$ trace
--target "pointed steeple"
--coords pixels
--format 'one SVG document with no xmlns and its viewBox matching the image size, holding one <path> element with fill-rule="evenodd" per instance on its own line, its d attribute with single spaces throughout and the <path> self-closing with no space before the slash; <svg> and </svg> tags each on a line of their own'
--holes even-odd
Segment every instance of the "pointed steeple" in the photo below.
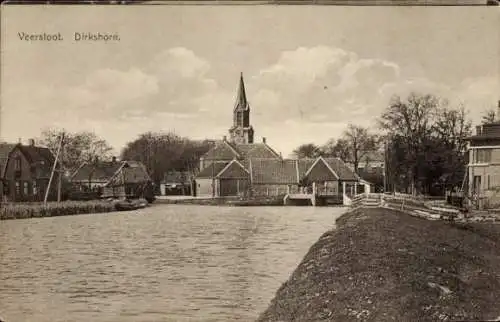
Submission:
<svg viewBox="0 0 500 322">
<path fill-rule="evenodd" d="M 245 109 L 249 108 L 246 96 L 245 86 L 244 84 L 243 73 L 240 73 L 240 77 L 237 94 L 235 105 L 234 109 Z"/>
</svg>

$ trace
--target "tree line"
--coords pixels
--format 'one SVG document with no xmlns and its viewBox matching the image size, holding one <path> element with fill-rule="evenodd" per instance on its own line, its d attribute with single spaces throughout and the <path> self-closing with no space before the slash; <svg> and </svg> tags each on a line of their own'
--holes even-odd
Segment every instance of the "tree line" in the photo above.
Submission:
<svg viewBox="0 0 500 322">
<path fill-rule="evenodd" d="M 302 144 L 294 150 L 294 155 L 299 158 L 323 156 L 330 156 L 337 157 L 348 163 L 352 164 L 354 171 L 361 175 L 358 168 L 360 160 L 371 152 L 377 151 L 383 154 L 386 165 L 384 173 L 380 173 L 379 177 L 385 175 L 387 183 L 386 188 L 390 191 L 397 191 L 409 193 L 432 194 L 442 194 L 445 189 L 457 188 L 462 186 L 468 161 L 466 151 L 467 143 L 466 138 L 472 134 L 472 124 L 463 105 L 451 106 L 447 100 L 428 94 L 411 93 L 404 99 L 395 95 L 390 101 L 388 106 L 377 119 L 377 126 L 371 130 L 366 127 L 350 124 L 338 139 L 330 139 L 323 145 L 319 146 L 312 143 Z M 496 113 L 492 108 L 484 114 L 482 122 L 487 123 L 495 121 Z"/>
<path fill-rule="evenodd" d="M 377 126 L 373 129 L 349 123 L 344 132 L 337 138 L 329 138 L 322 146 L 311 143 L 303 144 L 295 149 L 294 153 L 297 158 L 337 157 L 348 163 L 352 164 L 355 171 L 369 181 L 382 185 L 382 173 L 361 173 L 359 169 L 361 160 L 365 159 L 374 151 L 382 152 L 386 164 L 385 175 L 388 189 L 411 193 L 435 194 L 461 185 L 464 177 L 467 160 L 466 149 L 466 138 L 471 135 L 472 126 L 464 106 L 452 106 L 444 99 L 431 95 L 413 93 L 405 98 L 395 96 L 391 99 L 388 106 L 377 119 Z M 173 170 L 186 171 L 195 175 L 199 170 L 199 158 L 215 145 L 214 140 L 194 140 L 168 132 L 148 132 L 140 135 L 124 147 L 119 157 L 124 160 L 141 161 L 147 168 L 153 180 L 157 184 L 163 180 L 166 173 Z M 106 140 L 89 131 L 73 133 L 64 131 L 62 163 L 68 174 L 73 173 L 84 162 L 90 163 L 111 160 L 113 150 Z M 43 131 L 39 141 L 55 152 L 60 141 L 61 130 L 49 129 Z M 483 116 L 483 123 L 494 122 L 496 115 L 492 109 Z"/>
<path fill-rule="evenodd" d="M 188 138 L 179 136 L 173 133 L 147 132 L 139 136 L 124 147 L 119 156 L 119 159 L 139 161 L 145 165 L 153 181 L 158 184 L 163 180 L 166 173 L 173 170 L 186 171 L 193 174 L 199 171 L 199 158 L 209 150 L 215 143 L 211 140 L 192 140 Z M 95 164 L 112 161 L 113 155 L 113 149 L 105 139 L 98 137 L 95 133 L 87 131 L 73 133 L 57 129 L 45 129 L 38 140 L 41 144 L 46 146 L 56 154 L 63 133 L 62 144 L 63 148 L 59 159 L 64 169 L 68 175 L 73 174 L 82 164 L 87 163 Z"/>
</svg>

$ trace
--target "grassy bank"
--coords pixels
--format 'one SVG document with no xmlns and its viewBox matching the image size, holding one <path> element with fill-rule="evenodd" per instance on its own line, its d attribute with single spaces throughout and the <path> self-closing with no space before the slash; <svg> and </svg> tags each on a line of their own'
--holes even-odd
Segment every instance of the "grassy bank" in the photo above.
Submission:
<svg viewBox="0 0 500 322">
<path fill-rule="evenodd" d="M 282 285 L 266 311 L 259 317 L 259 321 L 454 321 L 495 319 L 500 316 L 500 224 L 454 224 L 441 221 L 430 221 L 409 216 L 397 211 L 384 209 L 360 209 L 338 218 L 336 230 L 327 232 L 313 246 L 287 282 Z"/>
<path fill-rule="evenodd" d="M 61 216 L 81 214 L 100 213 L 115 211 L 115 207 L 112 203 L 105 201 L 66 201 L 60 203 L 54 202 L 50 202 L 45 205 L 42 203 L 30 203 L 18 204 L 14 203 L 8 204 L 2 204 L 0 210 L 0 220 L 15 219 L 21 219 L 37 217 L 44 217 Z"/>
<path fill-rule="evenodd" d="M 241 199 L 237 197 L 220 197 L 218 198 L 203 198 L 180 199 L 157 199 L 155 203 L 164 204 L 179 204 L 200 205 L 223 206 L 283 206 L 283 197 L 254 198 L 250 199 Z"/>
</svg>

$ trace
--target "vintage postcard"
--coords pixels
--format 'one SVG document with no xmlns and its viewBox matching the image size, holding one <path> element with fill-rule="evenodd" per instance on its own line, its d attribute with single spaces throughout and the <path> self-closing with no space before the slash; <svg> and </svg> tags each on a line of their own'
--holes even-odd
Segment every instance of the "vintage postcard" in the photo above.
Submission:
<svg viewBox="0 0 500 322">
<path fill-rule="evenodd" d="M 441 321 L 500 320 L 500 225 L 500 21 L 499 6 L 457 7 L 212 5 L 1 6 L 0 167 L 0 320 L 5 322 L 120 321 Z"/>
</svg>

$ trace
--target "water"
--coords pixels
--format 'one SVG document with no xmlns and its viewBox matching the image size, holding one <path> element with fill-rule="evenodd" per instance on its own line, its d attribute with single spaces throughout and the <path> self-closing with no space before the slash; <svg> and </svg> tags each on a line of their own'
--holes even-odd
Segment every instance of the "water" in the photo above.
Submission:
<svg viewBox="0 0 500 322">
<path fill-rule="evenodd" d="M 125 322 L 172 321 L 253 321 L 267 306 L 278 288 L 289 276 L 314 242 L 327 230 L 334 227 L 334 221 L 343 212 L 342 208 L 285 207 L 211 207 L 158 204 L 146 209 L 130 212 L 5 221 L 0 222 L 0 315 L 6 322 L 115 321 Z"/>
</svg>

